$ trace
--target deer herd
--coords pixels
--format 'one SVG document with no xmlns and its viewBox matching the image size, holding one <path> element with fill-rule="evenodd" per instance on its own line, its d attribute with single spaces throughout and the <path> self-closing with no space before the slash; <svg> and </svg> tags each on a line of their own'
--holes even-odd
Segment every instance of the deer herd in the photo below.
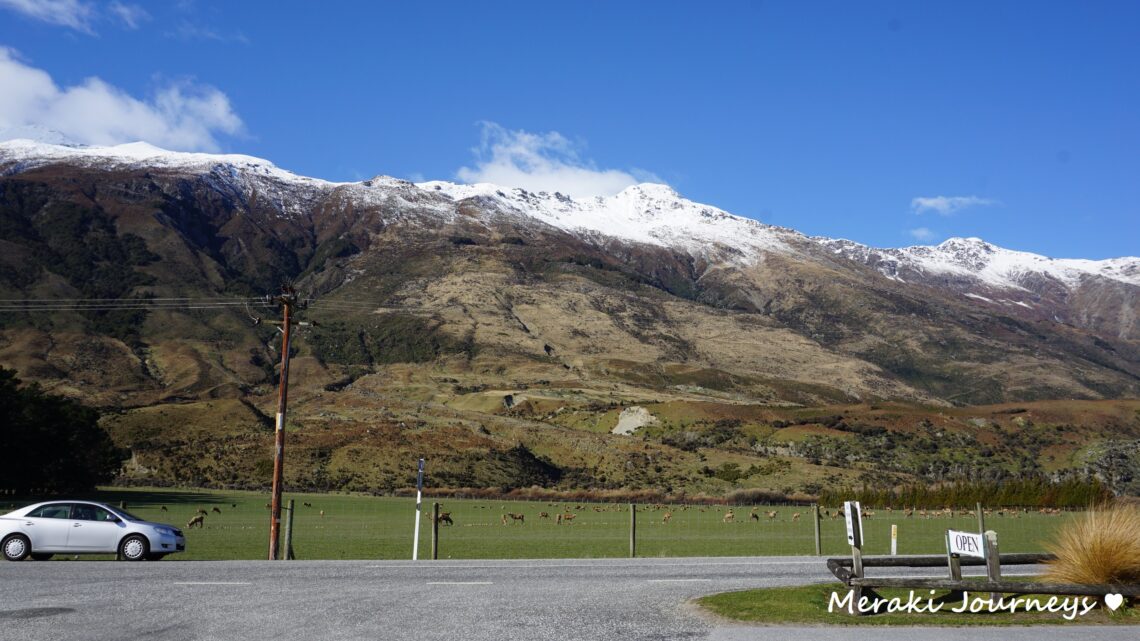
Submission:
<svg viewBox="0 0 1140 641">
<path fill-rule="evenodd" d="M 977 517 L 976 510 L 962 509 L 956 510 L 949 507 L 928 510 L 911 507 L 898 510 L 906 518 L 920 518 Z M 556 525 L 570 525 L 579 513 L 591 509 L 595 512 L 624 511 L 624 507 L 616 504 L 608 506 L 585 506 L 578 504 L 572 510 L 568 508 L 556 511 L 553 519 Z M 673 518 L 675 513 L 695 509 L 703 513 L 715 508 L 711 506 L 668 506 L 661 504 L 643 506 L 639 511 L 663 511 L 660 523 L 667 526 Z M 782 521 L 779 510 L 761 510 L 757 507 L 752 507 L 746 520 L 774 522 Z M 186 529 L 205 527 L 206 517 L 211 513 L 220 515 L 224 512 L 216 506 L 209 512 L 200 507 L 186 525 Z M 983 515 L 1018 518 L 1030 511 L 1026 508 L 983 509 Z M 505 512 L 500 515 L 500 525 L 520 524 L 525 525 L 525 514 L 518 512 Z M 839 519 L 845 517 L 843 509 L 826 508 L 819 511 L 819 518 Z M 439 512 L 436 518 L 438 525 L 455 525 L 451 512 Z M 736 523 L 736 508 L 728 508 L 722 515 L 722 523 Z M 1036 511 L 1044 515 L 1060 515 L 1062 510 L 1055 508 L 1041 508 Z M 876 515 L 875 510 L 867 508 L 861 511 L 862 519 L 873 519 Z M 800 522 L 803 512 L 792 512 L 787 520 Z M 551 512 L 539 511 L 538 519 L 551 521 Z M 890 506 L 881 509 L 890 515 L 896 511 Z M 304 502 L 303 508 L 313 508 L 312 503 Z M 325 518 L 325 510 L 318 510 L 319 517 Z M 549 503 L 549 507 L 559 507 L 558 503 Z M 166 512 L 167 508 L 164 504 L 159 510 Z M 475 507 L 487 510 L 487 505 Z M 232 508 L 237 508 L 237 504 L 232 504 Z"/>
<path fill-rule="evenodd" d="M 889 514 L 900 512 L 905 518 L 967 517 L 976 517 L 976 510 L 946 508 L 939 510 L 929 510 L 914 508 L 895 509 L 890 506 L 881 509 Z M 813 512 L 784 512 L 782 518 L 780 510 L 761 510 L 757 507 L 752 507 L 746 520 L 760 522 L 800 522 L 803 517 L 812 517 Z M 667 525 L 672 521 L 676 513 L 694 509 L 703 513 L 715 508 L 711 506 L 667 506 L 660 503 L 639 508 L 639 512 L 661 511 L 660 524 Z M 1016 518 L 1029 511 L 1024 508 L 984 509 L 984 515 L 1008 516 Z M 578 512 L 586 510 L 582 505 L 577 505 L 574 511 L 567 511 L 554 514 L 554 522 L 559 525 L 572 523 Z M 500 515 L 500 524 L 505 525 L 516 523 L 525 524 L 525 516 L 521 513 L 507 512 Z M 824 508 L 819 511 L 819 518 L 839 519 L 845 517 L 842 509 Z M 737 519 L 736 508 L 727 508 L 721 515 L 722 523 L 735 523 Z M 596 512 L 624 511 L 625 507 L 615 505 L 607 507 L 595 506 L 591 509 Z M 876 515 L 875 509 L 863 509 L 860 516 L 864 519 L 873 519 Z M 453 524 L 449 511 L 440 514 L 439 521 Z M 1040 513 L 1053 515 L 1060 514 L 1060 510 L 1053 508 L 1041 508 Z M 539 511 L 538 519 L 551 520 L 551 512 Z M 551 502 L 550 507 L 557 506 Z"/>
<path fill-rule="evenodd" d="M 570 525 L 580 512 L 591 509 L 595 512 L 626 511 L 621 505 L 585 507 L 579 504 L 571 510 L 558 511 L 553 514 L 553 522 L 558 525 Z M 691 506 L 666 506 L 661 504 L 647 505 L 638 511 L 664 511 L 661 517 L 661 525 L 668 525 L 676 512 L 689 510 Z M 525 525 L 525 514 L 517 512 L 503 512 L 499 517 L 500 525 L 510 525 L 515 523 Z M 436 518 L 439 525 L 455 525 L 451 512 L 440 512 Z M 773 522 L 781 520 L 779 510 L 768 510 L 763 512 L 763 520 Z M 722 514 L 722 522 L 731 523 L 736 521 L 735 508 L 730 508 Z M 747 520 L 760 522 L 762 518 L 759 508 L 752 507 Z M 539 511 L 537 517 L 541 520 L 552 520 L 552 513 L 548 511 Z M 802 512 L 792 512 L 789 521 L 798 522 L 802 516 Z M 710 508 L 706 506 L 692 506 L 699 512 L 708 512 Z M 478 509 L 488 509 L 488 506 L 474 506 Z M 551 508 L 558 504 L 550 503 Z"/>
</svg>

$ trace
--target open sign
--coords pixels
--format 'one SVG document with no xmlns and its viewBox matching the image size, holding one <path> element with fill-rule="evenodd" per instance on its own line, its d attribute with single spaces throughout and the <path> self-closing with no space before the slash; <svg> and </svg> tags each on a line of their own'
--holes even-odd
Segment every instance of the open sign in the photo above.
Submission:
<svg viewBox="0 0 1140 641">
<path fill-rule="evenodd" d="M 978 533 L 962 532 L 951 530 L 947 530 L 947 547 L 948 553 L 952 555 L 967 556 L 981 558 L 985 558 L 985 548 L 983 535 Z"/>
</svg>

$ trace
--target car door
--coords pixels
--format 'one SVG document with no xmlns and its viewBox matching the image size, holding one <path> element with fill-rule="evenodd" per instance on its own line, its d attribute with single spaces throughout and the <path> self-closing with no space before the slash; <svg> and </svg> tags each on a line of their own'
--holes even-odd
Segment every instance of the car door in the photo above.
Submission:
<svg viewBox="0 0 1140 641">
<path fill-rule="evenodd" d="M 70 514 L 72 509 L 72 503 L 54 503 L 39 507 L 25 516 L 22 523 L 23 529 L 29 536 L 33 550 L 39 552 L 62 552 L 67 550 L 67 542 L 71 528 Z"/>
<path fill-rule="evenodd" d="M 68 552 L 115 552 L 122 534 L 123 524 L 117 517 L 102 507 L 90 504 L 76 503 L 72 511 L 71 526 L 67 542 Z"/>
</svg>

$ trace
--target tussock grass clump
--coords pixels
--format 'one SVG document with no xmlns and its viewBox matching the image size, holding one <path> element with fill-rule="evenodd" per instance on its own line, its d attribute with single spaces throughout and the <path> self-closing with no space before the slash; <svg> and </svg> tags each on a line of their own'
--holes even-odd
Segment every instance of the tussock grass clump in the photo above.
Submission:
<svg viewBox="0 0 1140 641">
<path fill-rule="evenodd" d="M 1118 503 L 1095 508 L 1062 527 L 1052 544 L 1046 545 L 1046 549 L 1058 557 L 1050 564 L 1044 578 L 1049 582 L 1080 584 L 1140 584 L 1140 507 L 1131 504 Z"/>
</svg>

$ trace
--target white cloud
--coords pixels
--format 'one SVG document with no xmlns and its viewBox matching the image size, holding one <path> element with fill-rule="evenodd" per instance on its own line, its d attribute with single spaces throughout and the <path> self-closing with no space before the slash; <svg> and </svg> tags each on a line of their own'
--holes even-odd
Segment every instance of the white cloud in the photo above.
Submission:
<svg viewBox="0 0 1140 641">
<path fill-rule="evenodd" d="M 924 227 L 917 228 L 908 230 L 909 235 L 919 241 L 926 242 L 932 240 L 936 234 L 931 229 Z"/>
<path fill-rule="evenodd" d="M 204 40 L 225 43 L 234 42 L 249 45 L 250 41 L 241 31 L 229 32 L 223 32 L 213 27 L 183 21 L 178 24 L 174 30 L 166 32 L 166 36 L 185 41 Z"/>
<path fill-rule="evenodd" d="M 0 47 L 0 87 L 4 87 L 4 99 L 0 101 L 0 129 L 35 125 L 57 131 L 78 142 L 96 145 L 109 145 L 142 140 L 158 146 L 176 150 L 218 151 L 220 147 L 216 135 L 221 134 L 240 134 L 243 126 L 225 94 L 213 87 L 186 82 L 170 84 L 160 89 L 148 100 L 140 100 L 94 76 L 73 87 L 59 88 L 48 73 L 18 60 L 14 51 Z"/>
<path fill-rule="evenodd" d="M 21 13 L 30 18 L 53 24 L 64 26 L 92 35 L 91 21 L 94 15 L 93 5 L 76 0 L 0 0 L 0 6 Z"/>
<path fill-rule="evenodd" d="M 598 169 L 591 161 L 582 159 L 578 152 L 581 146 L 573 143 L 558 132 L 534 133 L 519 130 L 512 131 L 492 122 L 483 122 L 480 146 L 472 151 L 476 154 L 475 167 L 462 167 L 457 172 L 458 179 L 467 183 L 485 182 L 510 187 L 518 187 L 533 191 L 559 192 L 576 197 L 609 196 L 640 182 L 662 182 L 658 177 L 642 170 L 632 169 L 628 172 L 614 169 Z"/>
<path fill-rule="evenodd" d="M 116 0 L 108 6 L 109 11 L 115 16 L 129 29 L 138 29 L 142 23 L 150 19 L 149 13 L 144 9 L 138 5 L 124 4 Z"/>
<path fill-rule="evenodd" d="M 927 212 L 934 212 L 944 216 L 950 215 L 959 210 L 969 207 L 999 205 L 1001 201 L 973 196 L 959 196 L 953 197 L 938 196 L 934 197 L 916 197 L 911 200 L 911 210 L 918 215 Z"/>
</svg>

